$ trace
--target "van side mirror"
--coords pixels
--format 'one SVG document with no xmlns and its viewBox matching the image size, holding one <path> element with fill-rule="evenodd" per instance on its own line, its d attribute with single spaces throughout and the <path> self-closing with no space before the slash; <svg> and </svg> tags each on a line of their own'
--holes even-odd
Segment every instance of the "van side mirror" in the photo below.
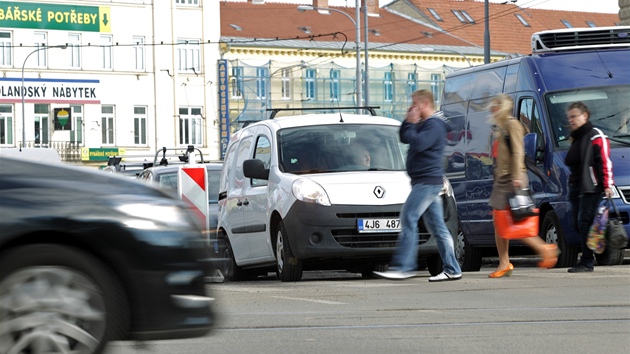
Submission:
<svg viewBox="0 0 630 354">
<path fill-rule="evenodd" d="M 525 156 L 529 158 L 533 161 L 536 161 L 537 153 L 537 135 L 534 133 L 530 133 L 524 136 L 524 144 Z"/>
<path fill-rule="evenodd" d="M 262 160 L 256 159 L 251 159 L 243 161 L 243 172 L 245 177 L 257 179 L 268 180 L 269 176 L 269 169 L 266 169 Z"/>
</svg>

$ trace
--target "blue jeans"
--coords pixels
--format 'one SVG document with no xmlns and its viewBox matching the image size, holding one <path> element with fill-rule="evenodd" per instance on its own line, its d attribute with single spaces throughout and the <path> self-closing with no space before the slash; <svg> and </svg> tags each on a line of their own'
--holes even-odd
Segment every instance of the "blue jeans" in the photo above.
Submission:
<svg viewBox="0 0 630 354">
<path fill-rule="evenodd" d="M 398 245 L 392 259 L 392 268 L 401 271 L 413 271 L 417 270 L 418 248 L 418 223 L 421 216 L 425 225 L 430 234 L 436 238 L 439 253 L 443 263 L 445 272 L 451 274 L 461 274 L 461 270 L 455 255 L 453 238 L 444 221 L 443 203 L 439 194 L 443 185 L 418 184 L 413 185 L 410 193 L 401 210 L 401 231 L 398 236 Z"/>
<path fill-rule="evenodd" d="M 580 258 L 580 263 L 590 268 L 592 268 L 594 264 L 594 254 L 592 250 L 587 247 L 586 242 L 590 228 L 593 223 L 594 219 L 603 197 L 601 193 L 589 193 L 579 194 L 579 189 L 570 187 L 570 194 L 569 196 L 572 207 L 574 221 L 580 236 L 581 242 L 581 250 L 582 254 Z"/>
</svg>

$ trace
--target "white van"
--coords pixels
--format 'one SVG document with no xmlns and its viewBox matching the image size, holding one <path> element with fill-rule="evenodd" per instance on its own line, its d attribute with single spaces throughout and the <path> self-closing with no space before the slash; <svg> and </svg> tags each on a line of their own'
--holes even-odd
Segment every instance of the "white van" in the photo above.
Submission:
<svg viewBox="0 0 630 354">
<path fill-rule="evenodd" d="M 374 269 L 383 268 L 390 260 L 396 245 L 400 225 L 399 212 L 411 189 L 410 181 L 405 169 L 406 146 L 399 141 L 399 121 L 389 118 L 365 115 L 339 114 L 314 114 L 270 119 L 247 126 L 233 135 L 228 146 L 219 187 L 219 214 L 217 240 L 223 260 L 222 272 L 226 280 L 237 280 L 275 271 L 281 281 L 296 281 L 301 279 L 303 270 L 343 269 L 369 276 Z M 442 267 L 436 244 L 420 222 L 419 252 L 420 264 L 425 260 L 431 274 L 438 274 Z M 444 200 L 446 222 L 455 237 L 457 230 L 456 205 L 449 182 L 445 177 Z"/>
</svg>

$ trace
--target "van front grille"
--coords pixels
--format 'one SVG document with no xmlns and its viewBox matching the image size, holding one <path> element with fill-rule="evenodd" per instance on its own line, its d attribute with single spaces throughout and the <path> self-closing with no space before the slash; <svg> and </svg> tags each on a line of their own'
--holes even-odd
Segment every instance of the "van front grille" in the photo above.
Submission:
<svg viewBox="0 0 630 354">
<path fill-rule="evenodd" d="M 591 48 L 596 47 L 607 47 L 630 46 L 630 31 L 629 27 L 610 27 L 608 28 L 578 29 L 572 30 L 544 31 L 546 32 L 535 33 L 532 37 L 532 48 L 533 52 L 557 51 L 566 50 L 575 50 L 581 47 Z"/>
</svg>

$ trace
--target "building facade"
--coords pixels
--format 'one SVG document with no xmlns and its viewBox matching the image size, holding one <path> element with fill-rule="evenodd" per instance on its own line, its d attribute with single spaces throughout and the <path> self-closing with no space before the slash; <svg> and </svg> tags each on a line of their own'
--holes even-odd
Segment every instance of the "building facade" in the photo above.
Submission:
<svg viewBox="0 0 630 354">
<path fill-rule="evenodd" d="M 196 146 L 213 158 L 217 159 L 218 129 L 216 112 L 218 43 L 219 35 L 218 2 L 206 1 L 203 6 L 196 0 L 153 1 L 149 0 L 119 0 L 108 3 L 87 0 L 66 2 L 44 1 L 34 2 L 0 1 L 0 69 L 4 73 L 0 79 L 0 147 L 54 147 L 61 153 L 64 160 L 99 165 L 110 155 L 137 156 L 151 156 L 161 147 Z"/>
</svg>

